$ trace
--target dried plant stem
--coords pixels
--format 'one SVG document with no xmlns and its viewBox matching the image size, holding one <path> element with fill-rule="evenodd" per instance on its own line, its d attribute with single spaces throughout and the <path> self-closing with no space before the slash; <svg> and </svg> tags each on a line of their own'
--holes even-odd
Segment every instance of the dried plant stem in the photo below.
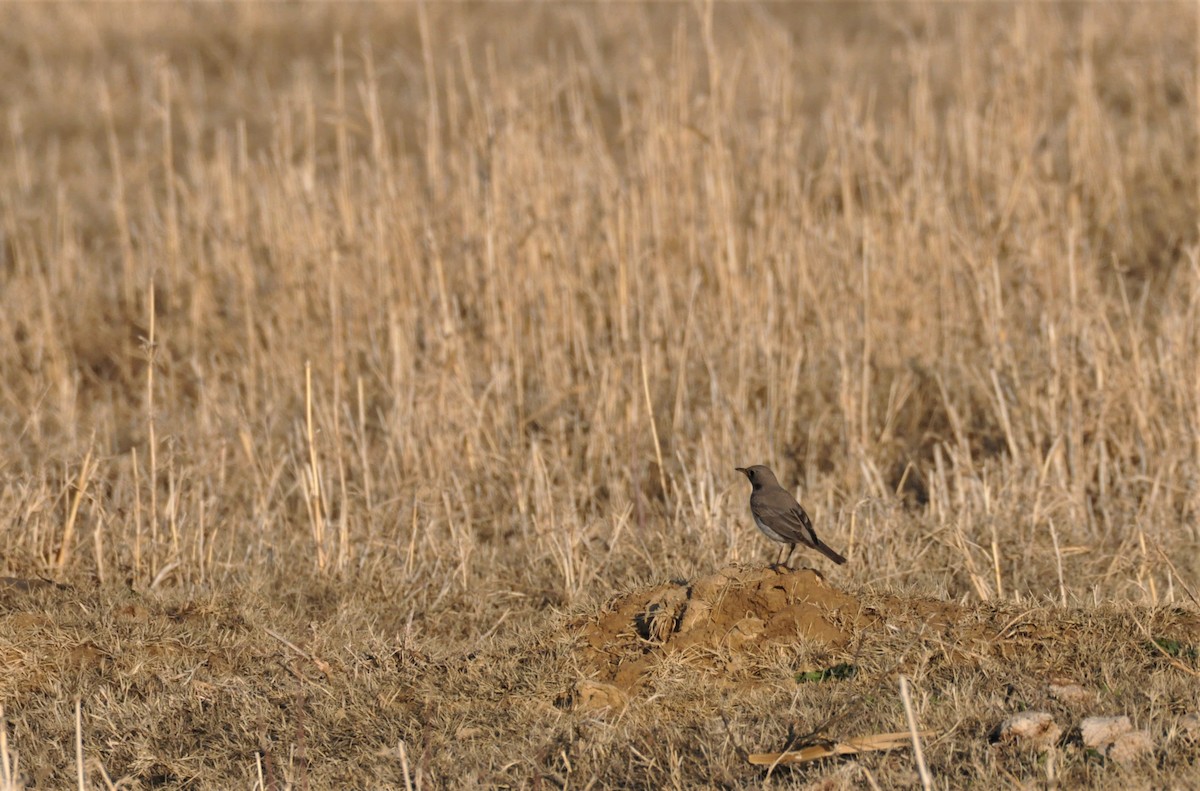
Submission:
<svg viewBox="0 0 1200 791">
<path fill-rule="evenodd" d="M 76 697 L 74 706 L 75 742 L 74 741 L 77 784 L 79 791 L 86 791 L 87 787 L 83 751 L 81 711 L 81 698 Z"/>
<path fill-rule="evenodd" d="M 307 502 L 318 570 L 324 571 L 327 565 L 326 550 L 326 525 L 324 504 L 322 498 L 323 485 L 316 447 L 313 414 L 312 381 L 311 362 L 305 361 L 305 425 L 308 455 L 308 468 L 305 480 L 307 492 Z"/>
<path fill-rule="evenodd" d="M 62 540 L 55 563 L 55 568 L 60 572 L 70 559 L 71 551 L 74 541 L 75 527 L 80 505 L 85 493 L 92 471 L 92 455 L 93 449 L 90 445 L 81 466 L 70 508 L 63 532 Z"/>
<path fill-rule="evenodd" d="M 155 399 L 155 385 L 154 376 L 157 360 L 155 292 L 154 281 L 152 277 L 148 283 L 147 292 L 149 332 L 144 345 L 144 352 L 147 358 L 146 407 L 147 443 L 149 458 L 149 473 L 147 482 L 150 498 L 150 536 L 151 562 L 148 576 L 152 578 L 157 576 L 158 529 L 159 525 L 158 496 L 158 454 L 156 430 Z"/>
<path fill-rule="evenodd" d="M 406 791 L 413 791 L 413 784 L 408 761 L 407 748 L 404 740 L 400 740 L 398 744 L 398 748 L 404 779 Z"/>
<path fill-rule="evenodd" d="M 3 704 L 0 704 L 0 791 L 16 791 L 15 774 L 17 768 L 12 760 L 8 747 L 8 722 L 4 710 Z"/>
<path fill-rule="evenodd" d="M 932 779 L 925 762 L 920 734 L 910 695 L 908 679 L 901 674 L 900 679 L 900 691 L 911 736 L 914 750 L 914 755 L 924 791 L 929 791 L 932 787 Z"/>
<path fill-rule="evenodd" d="M 671 514 L 669 494 L 665 473 L 663 458 L 649 386 L 645 358 L 644 354 L 641 359 L 641 377 L 654 447 L 662 496 L 666 505 L 666 513 Z"/>
<path fill-rule="evenodd" d="M 1051 536 L 1055 554 L 1057 575 L 1059 586 L 1060 598 L 1061 606 L 1066 607 L 1068 603 L 1063 570 L 1062 555 L 1055 524 L 1053 520 L 1049 520 L 1049 524 Z"/>
</svg>

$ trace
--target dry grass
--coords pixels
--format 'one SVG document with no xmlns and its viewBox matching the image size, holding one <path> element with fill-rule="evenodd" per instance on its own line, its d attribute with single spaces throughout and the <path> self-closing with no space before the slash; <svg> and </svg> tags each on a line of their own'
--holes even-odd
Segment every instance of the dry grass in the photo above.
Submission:
<svg viewBox="0 0 1200 791">
<path fill-rule="evenodd" d="M 98 787 L 575 787 L 912 786 L 920 782 L 911 750 L 766 770 L 746 761 L 828 721 L 831 739 L 908 730 L 898 679 L 907 676 L 933 786 L 1200 786 L 1195 742 L 1179 718 L 1200 708 L 1195 592 L 1200 580 L 1200 263 L 1195 6 L 1170 4 L 956 5 L 272 5 L 161 7 L 11 5 L 0 10 L 0 537 L 0 574 L 69 585 L 0 584 L 0 759 L 2 783 Z M 824 538 L 851 560 L 826 578 L 863 609 L 828 614 L 850 642 L 789 641 L 662 653 L 617 710 L 578 706 L 580 683 L 601 683 L 582 655 L 580 624 L 598 623 L 618 595 L 710 575 L 730 561 L 762 566 L 771 552 L 747 519 L 745 484 L 733 466 L 768 462 L 800 493 Z M 987 743 L 998 722 L 1029 707 L 1052 711 L 1067 728 L 1088 714 L 1126 714 L 1157 742 L 1153 757 L 1125 766 L 1066 744 L 1049 756 Z M 1094 706 L 1078 711 L 1045 692 L 1052 675 L 1096 691 Z M 798 684 L 797 672 L 852 662 L 854 677 Z"/>
</svg>

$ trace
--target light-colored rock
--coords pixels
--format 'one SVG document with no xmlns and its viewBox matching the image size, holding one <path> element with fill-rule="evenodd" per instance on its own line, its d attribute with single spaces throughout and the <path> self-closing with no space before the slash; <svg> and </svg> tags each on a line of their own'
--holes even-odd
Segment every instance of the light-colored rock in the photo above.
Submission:
<svg viewBox="0 0 1200 791">
<path fill-rule="evenodd" d="M 1084 746 L 1103 752 L 1121 735 L 1132 731 L 1132 724 L 1128 716 L 1117 716 L 1115 717 L 1088 717 L 1081 722 L 1080 727 L 1081 738 Z"/>
<path fill-rule="evenodd" d="M 1028 711 L 1014 715 L 1003 722 L 998 729 L 998 740 L 1004 742 L 1017 742 L 1044 749 L 1054 745 L 1062 734 L 1062 729 L 1048 712 Z"/>
<path fill-rule="evenodd" d="M 1195 738 L 1200 738 L 1200 712 L 1191 712 L 1184 715 L 1180 721 L 1180 729 L 1186 735 Z"/>
<path fill-rule="evenodd" d="M 1109 746 L 1106 752 L 1106 757 L 1117 763 L 1124 764 L 1131 764 L 1152 755 L 1155 748 L 1155 743 L 1149 732 L 1142 730 L 1121 733 Z"/>
<path fill-rule="evenodd" d="M 1074 707 L 1081 707 L 1092 704 L 1096 701 L 1097 696 L 1095 692 L 1084 687 L 1067 678 L 1053 678 L 1048 687 L 1049 694 L 1052 698 L 1066 705 Z"/>
</svg>

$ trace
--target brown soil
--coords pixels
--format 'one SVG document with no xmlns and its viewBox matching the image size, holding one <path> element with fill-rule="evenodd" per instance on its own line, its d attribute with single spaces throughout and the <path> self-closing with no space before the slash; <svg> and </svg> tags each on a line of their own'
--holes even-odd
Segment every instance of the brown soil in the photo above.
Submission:
<svg viewBox="0 0 1200 791">
<path fill-rule="evenodd" d="M 584 665 L 600 679 L 627 691 L 636 686 L 652 664 L 666 654 L 685 654 L 688 661 L 711 667 L 715 658 L 728 651 L 737 652 L 779 641 L 791 641 L 799 637 L 831 645 L 843 645 L 851 638 L 843 622 L 845 616 L 856 622 L 864 617 L 858 600 L 827 585 L 815 571 L 806 568 L 797 571 L 730 567 L 693 582 L 673 581 L 618 597 L 596 617 L 583 623 L 581 649 Z"/>
<path fill-rule="evenodd" d="M 581 664 L 597 682 L 613 685 L 623 694 L 633 691 L 656 662 L 669 655 L 697 668 L 726 670 L 768 647 L 804 640 L 834 648 L 845 648 L 866 629 L 917 622 L 946 634 L 959 622 L 960 608 L 947 602 L 891 597 L 866 605 L 854 596 L 834 588 L 814 569 L 746 568 L 731 565 L 710 576 L 691 581 L 672 581 L 629 593 L 613 600 L 596 616 L 574 622 L 580 633 Z M 985 630 L 978 624 L 967 630 L 971 639 L 981 638 Z M 583 704 L 595 695 L 583 694 Z"/>
<path fill-rule="evenodd" d="M 595 614 L 573 620 L 581 679 L 575 691 L 575 705 L 587 709 L 623 704 L 639 692 L 648 675 L 666 660 L 705 675 L 708 682 L 735 680 L 738 685 L 775 684 L 777 677 L 744 672 L 775 650 L 807 646 L 809 655 L 830 661 L 855 661 L 870 656 L 882 666 L 902 670 L 906 658 L 891 653 L 896 642 L 922 645 L 936 653 L 941 667 L 973 671 L 990 670 L 1020 662 L 1048 680 L 1052 694 L 1077 671 L 1076 658 L 1061 647 L 1080 644 L 1099 638 L 1093 626 L 1070 619 L 1049 619 L 1006 606 L 975 605 L 969 608 L 952 602 L 897 593 L 856 595 L 833 588 L 815 569 L 755 568 L 728 566 L 715 574 L 690 581 L 676 580 L 629 592 L 610 601 Z M 1171 633 L 1200 631 L 1200 619 L 1177 610 L 1155 616 Z M 1119 640 L 1128 645 L 1142 641 L 1133 624 L 1122 624 Z"/>
</svg>

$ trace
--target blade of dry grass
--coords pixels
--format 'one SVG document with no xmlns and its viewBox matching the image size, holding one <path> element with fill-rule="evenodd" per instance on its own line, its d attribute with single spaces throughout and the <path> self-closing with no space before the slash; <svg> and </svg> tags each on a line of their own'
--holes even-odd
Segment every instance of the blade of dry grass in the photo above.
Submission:
<svg viewBox="0 0 1200 791">
<path fill-rule="evenodd" d="M 777 753 L 754 753 L 747 758 L 751 764 L 772 766 L 783 764 L 805 763 L 823 758 L 851 754 L 899 749 L 913 746 L 913 733 L 909 731 L 893 733 L 883 733 L 860 737 L 854 737 Z M 917 736 L 927 738 L 933 735 L 933 731 L 921 731 Z"/>
<path fill-rule="evenodd" d="M 923 788 L 928 791 L 932 788 L 932 778 L 925 761 L 921 740 L 922 732 L 918 730 L 916 717 L 913 707 L 907 678 L 901 674 L 899 683 L 901 696 L 907 721 L 909 726 L 909 735 L 914 751 L 915 760 Z"/>
</svg>

